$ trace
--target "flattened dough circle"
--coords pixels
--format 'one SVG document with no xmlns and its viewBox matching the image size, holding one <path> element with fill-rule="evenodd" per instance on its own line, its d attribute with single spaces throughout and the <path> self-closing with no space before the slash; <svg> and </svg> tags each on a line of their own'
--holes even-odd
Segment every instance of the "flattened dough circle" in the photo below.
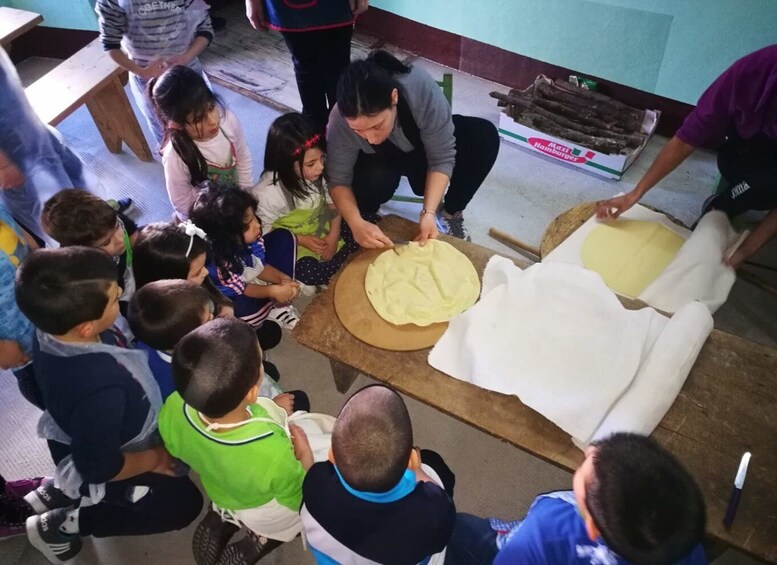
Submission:
<svg viewBox="0 0 777 565">
<path fill-rule="evenodd" d="M 581 258 L 584 267 L 600 274 L 607 286 L 622 295 L 631 298 L 637 298 L 647 286 L 655 280 L 674 258 L 684 241 L 683 237 L 658 222 L 620 219 L 612 223 L 599 225 L 588 234 L 581 249 Z"/>
<path fill-rule="evenodd" d="M 415 243 L 403 244 L 381 254 L 369 267 L 365 279 L 365 290 L 372 306 L 384 320 L 396 325 L 411 324 L 426 326 L 439 322 L 445 322 L 470 307 L 476 302 L 480 292 L 480 284 L 478 275 L 470 260 L 448 243 L 437 240 L 431 240 L 424 246 Z"/>
</svg>

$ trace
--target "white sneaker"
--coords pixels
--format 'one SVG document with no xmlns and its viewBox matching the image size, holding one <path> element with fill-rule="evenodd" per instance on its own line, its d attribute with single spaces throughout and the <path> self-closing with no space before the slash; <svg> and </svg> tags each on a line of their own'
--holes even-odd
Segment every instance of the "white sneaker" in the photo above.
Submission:
<svg viewBox="0 0 777 565">
<path fill-rule="evenodd" d="M 292 331 L 298 322 L 300 317 L 299 313 L 293 305 L 286 305 L 274 308 L 269 313 L 267 319 L 276 322 L 283 330 Z"/>
</svg>

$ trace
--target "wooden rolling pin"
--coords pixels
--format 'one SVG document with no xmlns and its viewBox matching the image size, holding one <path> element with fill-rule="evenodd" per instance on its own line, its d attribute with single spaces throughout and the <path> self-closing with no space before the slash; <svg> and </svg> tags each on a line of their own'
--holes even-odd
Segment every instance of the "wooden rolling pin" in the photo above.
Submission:
<svg viewBox="0 0 777 565">
<path fill-rule="evenodd" d="M 506 245 L 514 249 L 528 258 L 536 262 L 541 260 L 540 252 L 539 248 L 530 245 L 518 239 L 511 235 L 496 228 L 492 227 L 488 231 L 489 236 Z"/>
</svg>

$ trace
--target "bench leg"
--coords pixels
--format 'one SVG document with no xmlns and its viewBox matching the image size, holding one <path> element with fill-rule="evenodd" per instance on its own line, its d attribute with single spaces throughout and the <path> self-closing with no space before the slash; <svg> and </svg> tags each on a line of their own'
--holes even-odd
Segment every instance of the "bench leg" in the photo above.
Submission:
<svg viewBox="0 0 777 565">
<path fill-rule="evenodd" d="M 86 104 L 108 149 L 113 153 L 120 153 L 122 142 L 126 143 L 136 156 L 143 161 L 152 161 L 152 155 L 126 94 L 118 77 L 117 76 L 102 90 L 90 99 Z"/>
<path fill-rule="evenodd" d="M 355 369 L 349 366 L 334 360 L 330 359 L 330 363 L 337 391 L 344 394 L 351 386 L 360 373 Z"/>
</svg>

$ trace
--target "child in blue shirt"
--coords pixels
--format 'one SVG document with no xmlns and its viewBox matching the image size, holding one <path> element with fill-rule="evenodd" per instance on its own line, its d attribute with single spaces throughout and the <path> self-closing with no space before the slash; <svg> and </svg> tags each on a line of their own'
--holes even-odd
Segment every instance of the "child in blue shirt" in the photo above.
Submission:
<svg viewBox="0 0 777 565">
<path fill-rule="evenodd" d="M 157 415 L 162 403 L 160 392 L 148 368 L 144 353 L 133 350 L 114 325 L 119 313 L 119 290 L 113 258 L 98 249 L 77 246 L 34 251 L 22 262 L 17 272 L 15 292 L 19 308 L 36 327 L 33 349 L 35 374 L 46 409 L 38 426 L 39 434 L 47 440 L 56 468 L 54 479 L 24 497 L 37 514 L 26 521 L 29 541 L 53 563 L 66 562 L 80 552 L 82 536 L 144 535 L 184 528 L 196 518 L 202 506 L 202 496 L 189 478 L 175 476 L 173 459 L 163 446 L 157 430 Z"/>
<path fill-rule="evenodd" d="M 696 482 L 674 457 L 650 438 L 630 433 L 618 433 L 590 445 L 585 453 L 585 460 L 574 474 L 572 491 L 556 491 L 536 497 L 524 520 L 508 523 L 494 519 L 488 520 L 465 514 L 458 514 L 455 532 L 448 547 L 446 564 L 539 565 L 543 564 L 568 565 L 705 565 L 708 560 L 700 543 L 705 530 L 705 506 Z"/>
</svg>

